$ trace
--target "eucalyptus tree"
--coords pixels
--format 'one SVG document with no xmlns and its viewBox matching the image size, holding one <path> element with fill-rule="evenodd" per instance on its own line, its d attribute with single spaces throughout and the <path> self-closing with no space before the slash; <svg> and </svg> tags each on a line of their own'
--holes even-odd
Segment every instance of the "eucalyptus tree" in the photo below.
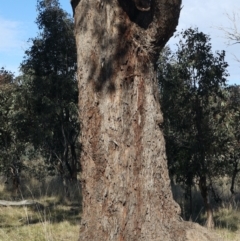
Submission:
<svg viewBox="0 0 240 241">
<path fill-rule="evenodd" d="M 13 105 L 13 101 L 12 94 L 14 88 L 13 81 L 13 73 L 9 72 L 3 68 L 1 68 L 0 71 L 0 172 L 4 171 L 5 168 L 7 163 L 10 162 L 8 152 L 12 149 L 13 141 L 14 143 L 12 130 L 10 124 L 9 126 L 10 121 L 10 117 L 9 116 Z"/>
<path fill-rule="evenodd" d="M 231 182 L 230 190 L 232 195 L 232 199 L 234 200 L 236 192 L 236 179 L 238 178 L 240 171 L 240 132 L 239 128 L 240 118 L 240 87 L 235 85 L 236 86 L 229 86 L 226 90 L 228 94 L 228 100 L 226 106 L 226 113 L 227 117 L 226 128 L 228 132 L 229 140 L 225 143 L 224 147 L 225 151 L 225 156 L 228 158 L 229 162 L 227 173 L 230 176 Z"/>
<path fill-rule="evenodd" d="M 224 118 L 223 105 L 226 101 L 223 90 L 226 83 L 227 71 L 226 72 L 227 64 L 224 59 L 225 55 L 224 51 L 219 51 L 214 54 L 211 49 L 210 37 L 196 29 L 189 28 L 178 35 L 180 39 L 176 52 L 172 52 L 168 49 L 163 52 L 159 59 L 159 73 L 160 97 L 165 120 L 164 127 L 166 138 L 170 170 L 176 177 L 178 182 L 185 184 L 191 199 L 191 188 L 194 184 L 194 180 L 197 180 L 204 203 L 207 214 L 207 221 L 206 225 L 211 228 L 214 225 L 211 206 L 209 198 L 209 189 L 212 184 L 212 178 L 224 174 L 224 163 L 225 159 L 219 158 L 223 150 L 221 146 L 228 136 L 223 135 Z"/>
<path fill-rule="evenodd" d="M 21 75 L 23 102 L 26 108 L 26 118 L 29 124 L 28 138 L 37 150 L 45 157 L 46 163 L 50 164 L 50 169 L 57 165 L 61 174 L 63 166 L 67 170 L 69 178 L 76 179 L 80 161 L 76 158 L 79 153 L 78 135 L 80 128 L 78 120 L 77 102 L 78 94 L 76 76 L 76 48 L 73 30 L 74 25 L 73 20 L 60 6 L 58 0 L 38 0 L 37 5 L 38 15 L 36 21 L 39 31 L 38 36 L 29 40 L 30 47 L 25 53 L 25 58 L 21 65 L 22 77 Z"/>
<path fill-rule="evenodd" d="M 22 167 L 23 167 L 21 158 L 24 151 L 24 143 L 18 142 L 17 137 L 17 130 L 15 124 L 17 122 L 22 121 L 18 116 L 17 98 L 19 91 L 19 87 L 17 83 L 13 73 L 2 68 L 0 70 L 0 171 L 1 175 L 5 175 L 6 179 L 5 183 L 9 183 L 9 179 L 12 182 L 14 191 L 17 191 L 19 187 L 19 177 Z"/>
<path fill-rule="evenodd" d="M 198 232 L 188 230 L 190 224 L 178 221 L 179 206 L 173 201 L 169 180 L 165 150 L 165 144 L 161 130 L 162 116 L 160 109 L 156 71 L 156 62 L 158 53 L 164 46 L 175 30 L 178 21 L 181 5 L 181 0 L 158 0 L 154 1 L 144 0 L 127 1 L 123 0 L 103 1 L 87 0 L 71 0 L 75 16 L 75 30 L 78 55 L 78 69 L 79 103 L 81 130 L 82 154 L 81 158 L 82 167 L 83 213 L 81 219 L 80 240 L 115 240 L 150 240 L 194 240 Z M 211 240 L 211 234 L 207 237 L 202 234 L 202 240 Z"/>
<path fill-rule="evenodd" d="M 229 20 L 230 26 L 221 26 L 217 28 L 222 31 L 224 35 L 224 37 L 227 41 L 227 45 L 231 45 L 240 44 L 240 32 L 239 28 L 240 12 L 239 14 L 240 9 L 236 9 L 231 12 L 233 13 L 227 13 L 225 14 L 228 20 Z M 234 58 L 235 56 L 236 61 L 240 62 L 239 55 L 238 57 L 237 53 L 234 53 Z"/>
</svg>

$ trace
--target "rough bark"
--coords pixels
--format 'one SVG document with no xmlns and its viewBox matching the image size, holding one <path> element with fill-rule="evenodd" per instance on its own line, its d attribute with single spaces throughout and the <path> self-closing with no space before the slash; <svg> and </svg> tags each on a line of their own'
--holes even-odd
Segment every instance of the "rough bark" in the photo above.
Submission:
<svg viewBox="0 0 240 241">
<path fill-rule="evenodd" d="M 155 65 L 158 53 L 172 35 L 178 22 L 181 0 L 158 0 L 152 1 L 132 0 L 75 0 L 75 29 L 78 57 L 79 105 L 81 129 L 82 157 L 81 155 L 82 179 L 83 210 L 79 240 L 85 241 L 117 241 L 150 241 L 199 240 L 193 238 L 194 232 L 191 228 L 195 225 L 179 221 L 179 206 L 173 201 L 168 173 L 165 151 L 165 144 L 161 128 L 162 118 L 158 96 L 158 89 L 155 69 Z M 202 240 L 212 240 L 209 235 L 201 234 Z M 184 226 L 190 227 L 189 232 Z"/>
</svg>

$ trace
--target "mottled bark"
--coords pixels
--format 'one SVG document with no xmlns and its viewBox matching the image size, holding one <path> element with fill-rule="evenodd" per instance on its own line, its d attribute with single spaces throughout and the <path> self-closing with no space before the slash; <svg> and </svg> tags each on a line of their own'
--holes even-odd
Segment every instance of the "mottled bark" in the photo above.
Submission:
<svg viewBox="0 0 240 241">
<path fill-rule="evenodd" d="M 80 233 L 80 240 L 85 241 L 117 241 L 150 241 L 199 240 L 193 239 L 194 231 L 184 231 L 184 227 L 193 225 L 179 221 L 179 206 L 173 201 L 168 173 L 165 151 L 165 144 L 161 128 L 162 118 L 158 96 L 158 89 L 155 68 L 155 64 L 158 53 L 172 35 L 178 22 L 181 0 L 156 0 L 150 1 L 138 0 L 81 0 L 76 4 L 75 13 L 75 28 L 78 56 L 79 104 L 81 127 L 82 157 L 81 155 L 82 178 L 83 210 Z M 211 240 L 208 235 L 207 240 Z M 202 237 L 206 237 L 203 233 Z"/>
</svg>

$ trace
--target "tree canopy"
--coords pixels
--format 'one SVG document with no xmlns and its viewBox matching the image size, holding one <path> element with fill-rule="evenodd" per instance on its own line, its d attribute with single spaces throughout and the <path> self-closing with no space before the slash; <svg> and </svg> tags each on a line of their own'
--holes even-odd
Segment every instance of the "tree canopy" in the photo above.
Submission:
<svg viewBox="0 0 240 241">
<path fill-rule="evenodd" d="M 224 106 L 226 101 L 225 90 L 228 64 L 224 61 L 225 51 L 218 51 L 214 54 L 211 48 L 210 37 L 196 29 L 189 28 L 179 34 L 180 40 L 176 52 L 172 52 L 168 47 L 162 52 L 159 61 L 159 73 L 160 97 L 165 120 L 164 123 L 164 130 L 166 141 L 170 173 L 175 177 L 177 181 L 185 185 L 186 194 L 191 196 L 191 188 L 197 181 L 204 201 L 206 210 L 211 208 L 208 199 L 208 192 L 214 178 L 225 174 L 225 163 L 226 159 L 221 157 L 223 150 L 223 146 L 228 137 L 227 131 L 225 130 L 226 118 L 223 106 Z"/>
<path fill-rule="evenodd" d="M 80 167 L 78 157 L 80 150 L 80 146 L 78 140 L 78 136 L 80 129 L 78 118 L 78 111 L 77 107 L 78 95 L 76 76 L 76 48 L 73 30 L 74 25 L 73 20 L 60 6 L 57 0 L 46 1 L 40 0 L 37 3 L 38 15 L 36 21 L 39 31 L 38 36 L 29 40 L 29 48 L 25 53 L 25 57 L 21 65 L 21 75 L 15 78 L 12 73 L 2 69 L 0 74 L 1 114 L 1 122 L 0 126 L 2 159 L 1 164 L 7 167 L 6 163 L 10 164 L 11 155 L 14 149 L 16 158 L 22 167 L 26 157 L 30 160 L 41 154 L 45 161 L 45 172 L 49 174 L 57 173 L 66 175 L 71 179 L 75 179 Z M 38 170 L 30 170 L 38 176 Z"/>
<path fill-rule="evenodd" d="M 37 37 L 29 40 L 32 45 L 26 52 L 25 59 L 21 65 L 22 74 L 22 88 L 25 94 L 25 99 L 28 104 L 27 111 L 31 113 L 27 116 L 31 119 L 33 127 L 28 137 L 34 145 L 50 163 L 59 163 L 66 166 L 71 178 L 76 178 L 76 171 L 78 163 L 77 156 L 77 148 L 79 129 L 77 106 L 78 92 L 76 78 L 76 49 L 73 31 L 73 19 L 64 11 L 60 7 L 58 1 L 54 0 L 50 1 L 38 1 L 37 7 L 38 15 L 36 22 L 40 31 Z"/>
</svg>

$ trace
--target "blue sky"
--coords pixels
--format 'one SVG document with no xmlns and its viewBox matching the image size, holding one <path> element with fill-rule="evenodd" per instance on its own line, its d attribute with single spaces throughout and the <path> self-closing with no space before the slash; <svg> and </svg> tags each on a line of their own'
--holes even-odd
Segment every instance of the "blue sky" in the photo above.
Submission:
<svg viewBox="0 0 240 241">
<path fill-rule="evenodd" d="M 229 84 L 240 84 L 240 63 L 236 62 L 233 55 L 236 55 L 240 60 L 240 44 L 237 45 L 227 46 L 226 41 L 224 38 L 224 33 L 219 30 L 218 27 L 231 27 L 231 23 L 227 17 L 226 13 L 230 14 L 234 11 L 238 12 L 237 26 L 240 33 L 240 0 L 210 0 L 206 1 L 200 0 L 183 0 L 183 6 L 177 30 L 181 30 L 190 27 L 198 27 L 200 31 L 210 35 L 213 50 L 226 50 L 226 60 L 230 65 L 228 69 L 229 75 Z M 18 68 L 23 59 L 24 51 L 30 47 L 27 41 L 29 38 L 36 37 L 38 30 L 36 26 L 35 21 L 37 15 L 36 8 L 36 0 L 0 0 L 0 66 L 12 71 L 18 74 Z M 63 9 L 72 14 L 72 12 L 69 0 L 59 0 L 60 3 Z M 176 43 L 176 39 L 172 38 L 169 42 L 170 47 L 174 47 Z"/>
<path fill-rule="evenodd" d="M 37 36 L 38 30 L 36 25 L 35 20 L 37 16 L 36 7 L 37 0 L 0 0 L 0 68 L 4 67 L 8 70 L 10 70 L 18 74 L 18 70 L 19 66 L 23 59 L 25 50 L 29 49 L 28 39 L 32 38 Z M 66 11 L 72 14 L 72 8 L 71 10 L 70 0 L 60 0 L 61 7 Z"/>
</svg>

